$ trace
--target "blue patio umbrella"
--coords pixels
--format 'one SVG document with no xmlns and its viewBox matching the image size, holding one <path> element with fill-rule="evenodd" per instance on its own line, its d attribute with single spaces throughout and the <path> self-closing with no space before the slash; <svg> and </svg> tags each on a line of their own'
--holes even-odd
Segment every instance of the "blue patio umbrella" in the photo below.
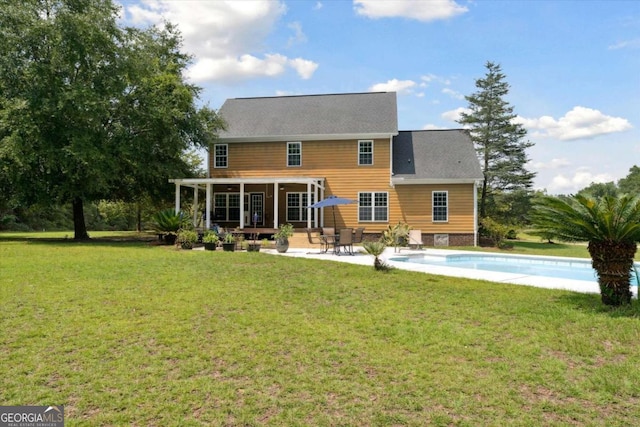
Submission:
<svg viewBox="0 0 640 427">
<path fill-rule="evenodd" d="M 338 205 L 351 204 L 358 203 L 354 200 L 339 197 L 334 195 L 332 195 L 311 205 L 307 208 L 317 208 L 332 207 L 333 215 L 333 220 L 334 228 L 336 225 L 335 210 L 335 206 Z"/>
</svg>

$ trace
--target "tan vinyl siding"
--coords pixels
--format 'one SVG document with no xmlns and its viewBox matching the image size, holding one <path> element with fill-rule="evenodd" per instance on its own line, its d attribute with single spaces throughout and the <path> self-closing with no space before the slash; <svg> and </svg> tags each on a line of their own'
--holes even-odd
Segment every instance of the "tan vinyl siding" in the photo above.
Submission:
<svg viewBox="0 0 640 427">
<path fill-rule="evenodd" d="M 390 186 L 390 143 L 388 139 L 374 139 L 373 165 L 358 165 L 358 139 L 331 141 L 302 141 L 302 166 L 287 167 L 287 143 L 296 141 L 242 143 L 228 143 L 228 167 L 224 169 L 210 168 L 212 178 L 235 178 L 262 177 L 266 178 L 299 176 L 325 178 L 325 196 L 331 195 L 358 200 L 358 192 L 388 192 L 389 222 L 358 222 L 358 204 L 337 206 L 335 210 L 338 227 L 366 227 L 367 232 L 380 232 L 399 221 L 405 222 L 415 229 L 421 229 L 423 233 L 472 233 L 474 229 L 474 186 L 470 184 L 426 185 L 399 185 L 394 188 Z M 432 223 L 432 191 L 448 191 L 448 221 L 443 223 Z M 281 216 L 286 213 L 286 192 L 306 192 L 306 185 L 288 185 L 279 195 Z M 331 207 L 324 211 L 325 225 L 331 226 L 333 221 Z"/>
<path fill-rule="evenodd" d="M 394 212 L 400 220 L 409 224 L 414 228 L 420 229 L 425 233 L 470 233 L 474 231 L 474 184 L 435 184 L 433 185 L 410 185 L 396 186 L 396 192 L 398 196 L 398 203 Z M 432 222 L 432 191 L 446 191 L 448 195 L 448 222 Z"/>
</svg>

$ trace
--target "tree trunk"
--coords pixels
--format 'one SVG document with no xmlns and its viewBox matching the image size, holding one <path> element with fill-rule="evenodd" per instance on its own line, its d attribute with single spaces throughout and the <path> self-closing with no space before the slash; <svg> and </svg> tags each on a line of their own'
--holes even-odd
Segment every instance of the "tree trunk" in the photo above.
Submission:
<svg viewBox="0 0 640 427">
<path fill-rule="evenodd" d="M 633 267 L 634 258 L 637 248 L 636 242 L 620 242 L 604 241 L 602 242 L 589 242 L 588 249 L 592 259 L 592 266 L 597 272 L 602 301 L 605 305 L 618 306 L 631 303 L 632 293 L 630 289 L 631 272 Z"/>
<path fill-rule="evenodd" d="M 141 210 L 141 206 L 140 203 L 136 203 L 136 229 L 139 234 L 142 230 Z"/>
<path fill-rule="evenodd" d="M 83 208 L 83 200 L 79 197 L 74 198 L 72 203 L 73 209 L 74 233 L 74 240 L 86 240 L 90 238 L 87 232 L 86 227 Z"/>
</svg>

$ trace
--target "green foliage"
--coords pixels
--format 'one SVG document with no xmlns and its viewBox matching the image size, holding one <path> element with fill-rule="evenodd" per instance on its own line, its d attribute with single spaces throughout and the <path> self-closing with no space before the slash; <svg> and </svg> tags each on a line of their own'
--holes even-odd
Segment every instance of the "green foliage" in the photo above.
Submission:
<svg viewBox="0 0 640 427">
<path fill-rule="evenodd" d="M 573 197 L 546 197 L 540 199 L 532 215 L 532 222 L 535 227 L 534 233 L 543 236 L 552 236 L 564 241 L 589 241 L 588 249 L 592 259 L 592 264 L 597 273 L 603 303 L 610 305 L 630 304 L 631 294 L 629 287 L 634 257 L 640 237 L 640 199 L 626 195 L 618 197 L 608 196 L 595 198 L 577 195 Z"/>
<path fill-rule="evenodd" d="M 380 271 L 386 271 L 390 269 L 387 264 L 380 260 L 380 255 L 385 251 L 386 247 L 385 243 L 381 241 L 375 241 L 371 242 L 363 242 L 363 248 L 367 254 L 374 256 L 374 269 Z"/>
<path fill-rule="evenodd" d="M 184 248 L 192 248 L 197 241 L 198 237 L 197 233 L 194 230 L 186 228 L 188 229 L 180 229 L 177 235 L 177 239 L 176 240 L 178 244 L 180 244 Z"/>
<path fill-rule="evenodd" d="M 220 239 L 219 238 L 218 234 L 213 230 L 209 230 L 204 233 L 203 239 L 203 243 L 218 243 Z"/>
<path fill-rule="evenodd" d="M 148 197 L 157 201 L 171 191 L 167 176 L 190 176 L 193 166 L 183 154 L 193 147 L 207 147 L 224 123 L 212 109 L 197 106 L 199 88 L 184 81 L 184 72 L 191 58 L 180 51 L 182 38 L 171 24 L 146 30 L 119 27 L 119 9 L 111 0 L 88 0 L 80 2 L 65 0 L 36 1 L 29 0 L 22 2 L 3 2 L 0 15 L 0 155 L 0 190 L 5 190 L 5 182 L 11 182 L 7 199 L 13 206 L 0 206 L 0 210 L 22 205 L 72 203 L 76 238 L 87 236 L 82 203 L 104 199 L 139 202 Z"/>
<path fill-rule="evenodd" d="M 179 230 L 183 228 L 189 221 L 187 216 L 182 212 L 176 213 L 174 209 L 166 209 L 158 212 L 153 216 L 154 225 L 154 229 L 159 232 L 166 234 L 177 234 Z"/>
<path fill-rule="evenodd" d="M 488 216 L 487 205 L 492 193 L 499 191 L 508 192 L 518 190 L 530 190 L 536 173 L 529 172 L 526 168 L 528 160 L 526 150 L 534 144 L 524 140 L 527 132 L 523 126 L 515 121 L 517 115 L 513 112 L 513 108 L 504 98 L 508 95 L 509 85 L 505 80 L 505 76 L 502 72 L 500 65 L 488 61 L 486 64 L 487 72 L 484 78 L 476 80 L 476 86 L 479 90 L 474 94 L 465 97 L 469 104 L 470 113 L 462 113 L 459 123 L 470 128 L 470 133 L 480 160 L 484 176 L 479 202 L 481 218 Z"/>
<path fill-rule="evenodd" d="M 406 246 L 411 228 L 408 224 L 399 221 L 397 224 L 388 226 L 388 228 L 382 232 L 382 242 L 387 246 L 392 246 L 396 247 L 402 246 Z"/>
<path fill-rule="evenodd" d="M 500 223 L 489 217 L 485 217 L 480 220 L 481 228 L 481 234 L 486 237 L 492 242 L 495 247 L 501 248 L 505 247 L 505 240 L 509 234 L 511 230 L 509 226 Z"/>
<path fill-rule="evenodd" d="M 294 226 L 289 223 L 285 223 L 287 224 L 282 224 L 276 233 L 274 233 L 274 239 L 277 240 L 288 239 L 288 238 L 293 236 L 294 230 Z"/>
<path fill-rule="evenodd" d="M 620 192 L 624 194 L 636 195 L 640 194 L 640 167 L 635 165 L 630 168 L 629 174 L 624 178 L 620 179 L 618 182 L 618 187 Z"/>
<path fill-rule="evenodd" d="M 620 193 L 615 183 L 613 182 L 609 182 L 607 183 L 592 183 L 588 186 L 580 190 L 577 194 L 583 196 L 598 199 L 602 198 L 606 196 L 617 197 Z"/>
<path fill-rule="evenodd" d="M 231 233 L 227 233 L 224 235 L 223 242 L 226 243 L 235 243 L 236 239 L 234 235 Z"/>
<path fill-rule="evenodd" d="M 555 197 L 549 196 L 539 199 L 532 213 L 531 218 L 534 229 L 533 234 L 540 235 L 540 233 L 553 236 L 563 241 L 621 241 L 636 242 L 640 241 L 640 200 L 634 197 L 625 195 L 618 197 L 606 196 L 600 199 L 596 199 L 580 195 L 572 197 Z"/>
</svg>

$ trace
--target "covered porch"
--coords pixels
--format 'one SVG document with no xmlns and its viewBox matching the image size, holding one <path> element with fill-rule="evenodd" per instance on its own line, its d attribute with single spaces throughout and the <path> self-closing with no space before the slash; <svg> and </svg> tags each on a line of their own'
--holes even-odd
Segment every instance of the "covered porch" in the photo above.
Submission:
<svg viewBox="0 0 640 427">
<path fill-rule="evenodd" d="M 244 229 L 249 227 L 264 230 L 277 230 L 281 224 L 290 223 L 297 228 L 310 228 L 319 227 L 324 224 L 323 210 L 307 208 L 311 204 L 325 197 L 325 178 L 301 177 L 274 177 L 272 178 L 212 178 L 170 179 L 169 182 L 175 184 L 175 209 L 177 213 L 182 209 L 181 190 L 185 187 L 193 190 L 193 223 L 195 227 L 209 229 L 216 223 L 219 227 Z M 202 193 L 204 193 L 205 201 L 204 213 L 200 205 Z"/>
</svg>

